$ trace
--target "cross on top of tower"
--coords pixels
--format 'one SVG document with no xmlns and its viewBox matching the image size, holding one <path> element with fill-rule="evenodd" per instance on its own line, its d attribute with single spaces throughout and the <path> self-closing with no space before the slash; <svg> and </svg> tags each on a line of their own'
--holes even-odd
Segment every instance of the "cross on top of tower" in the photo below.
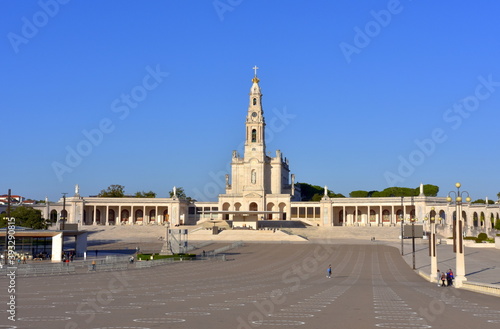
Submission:
<svg viewBox="0 0 500 329">
<path fill-rule="evenodd" d="M 257 70 L 259 69 L 256 65 L 252 68 L 254 71 L 254 78 L 251 80 L 255 83 L 258 83 L 259 81 L 259 79 L 257 77 Z"/>
<path fill-rule="evenodd" d="M 254 72 L 254 76 L 256 77 L 257 75 L 257 71 L 259 68 L 255 65 L 253 68 Z"/>
</svg>

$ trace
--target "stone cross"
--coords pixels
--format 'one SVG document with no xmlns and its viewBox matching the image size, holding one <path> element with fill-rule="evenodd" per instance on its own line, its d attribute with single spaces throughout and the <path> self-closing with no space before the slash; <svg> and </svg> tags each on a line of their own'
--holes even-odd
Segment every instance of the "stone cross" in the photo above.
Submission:
<svg viewBox="0 0 500 329">
<path fill-rule="evenodd" d="M 257 69 L 260 69 L 255 65 L 253 68 L 254 72 L 254 75 L 256 78 L 257 74 Z"/>
</svg>

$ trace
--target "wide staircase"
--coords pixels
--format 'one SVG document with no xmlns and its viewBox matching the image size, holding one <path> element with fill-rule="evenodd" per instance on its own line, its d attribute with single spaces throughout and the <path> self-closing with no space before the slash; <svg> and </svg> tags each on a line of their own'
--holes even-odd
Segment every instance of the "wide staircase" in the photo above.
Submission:
<svg viewBox="0 0 500 329">
<path fill-rule="evenodd" d="M 346 241 L 350 240 L 354 242 L 363 240 L 366 241 L 378 240 L 387 241 L 394 241 L 399 240 L 400 232 L 400 227 L 379 227 L 375 226 L 359 227 L 342 226 L 326 227 L 313 227 L 311 226 L 303 229 L 295 228 L 285 229 L 289 232 L 293 234 L 305 237 L 310 240 L 342 240 Z"/>
</svg>

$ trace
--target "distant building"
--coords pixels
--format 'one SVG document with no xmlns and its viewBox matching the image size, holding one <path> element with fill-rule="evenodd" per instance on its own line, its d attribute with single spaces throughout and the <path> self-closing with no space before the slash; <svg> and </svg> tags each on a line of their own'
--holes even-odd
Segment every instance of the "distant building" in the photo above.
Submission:
<svg viewBox="0 0 500 329">
<path fill-rule="evenodd" d="M 11 195 L 10 200 L 11 198 L 11 204 L 17 204 L 24 203 L 22 202 L 26 199 L 24 197 L 17 195 Z M 8 195 L 6 194 L 4 195 L 0 195 L 0 204 L 5 204 L 5 206 L 8 202 Z"/>
</svg>

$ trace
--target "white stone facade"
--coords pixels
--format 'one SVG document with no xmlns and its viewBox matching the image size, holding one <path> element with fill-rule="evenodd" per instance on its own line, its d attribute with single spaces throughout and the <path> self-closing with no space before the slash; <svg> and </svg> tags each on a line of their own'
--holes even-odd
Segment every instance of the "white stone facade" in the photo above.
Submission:
<svg viewBox="0 0 500 329">
<path fill-rule="evenodd" d="M 274 157 L 267 155 L 265 139 L 265 119 L 262 103 L 262 96 L 259 80 L 255 74 L 250 88 L 248 109 L 245 124 L 245 139 L 244 152 L 242 156 L 236 151 L 232 151 L 231 173 L 226 176 L 225 194 L 220 194 L 217 202 L 204 202 L 200 201 L 192 203 L 176 198 L 113 198 L 81 197 L 77 186 L 74 197 L 66 198 L 67 222 L 82 225 L 166 225 L 193 225 L 200 221 L 213 219 L 238 221 L 251 219 L 257 228 L 259 220 L 302 220 L 316 226 L 393 226 L 399 224 L 402 217 L 406 220 L 414 217 L 420 223 L 426 224 L 425 218 L 437 218 L 442 228 L 450 226 L 455 210 L 454 205 L 448 203 L 444 197 L 425 197 L 421 188 L 421 194 L 415 197 L 363 198 L 330 198 L 325 195 L 320 202 L 300 202 L 300 193 L 294 184 L 295 176 L 290 174 L 289 161 L 277 150 Z M 496 220 L 500 215 L 500 205 L 468 204 L 462 206 L 466 228 L 487 230 L 492 228 L 491 219 Z M 44 212 L 45 218 L 61 219 L 62 199 L 59 203 L 35 206 Z"/>
</svg>

